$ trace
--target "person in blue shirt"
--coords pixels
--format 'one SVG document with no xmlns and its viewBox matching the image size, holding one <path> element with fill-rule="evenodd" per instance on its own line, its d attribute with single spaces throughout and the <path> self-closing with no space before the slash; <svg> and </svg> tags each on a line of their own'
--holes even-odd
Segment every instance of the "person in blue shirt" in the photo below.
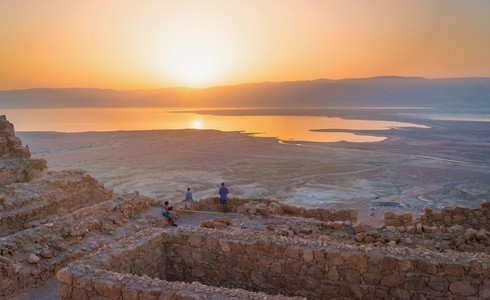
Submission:
<svg viewBox="0 0 490 300">
<path fill-rule="evenodd" d="M 223 209 L 223 213 L 226 213 L 227 209 L 226 205 L 227 203 L 229 191 L 223 182 L 221 185 L 221 187 L 219 190 L 220 200 L 220 204 L 221 204 Z"/>
<path fill-rule="evenodd" d="M 164 209 L 162 213 L 162 214 L 168 221 L 171 226 L 177 226 L 177 225 L 174 221 L 170 214 L 170 211 L 174 208 L 171 206 L 169 206 L 169 202 L 167 201 L 165 201 L 164 204 Z"/>
<path fill-rule="evenodd" d="M 190 189 L 191 188 L 187 188 L 187 192 L 185 194 L 185 201 L 193 201 L 193 198 L 192 193 Z"/>
</svg>

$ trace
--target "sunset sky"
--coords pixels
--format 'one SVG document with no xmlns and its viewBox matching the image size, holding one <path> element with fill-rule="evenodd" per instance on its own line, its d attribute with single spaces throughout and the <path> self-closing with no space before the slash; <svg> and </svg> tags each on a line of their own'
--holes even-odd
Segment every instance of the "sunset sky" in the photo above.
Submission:
<svg viewBox="0 0 490 300">
<path fill-rule="evenodd" d="M 251 82 L 305 80 L 325 78 L 367 77 L 385 75 L 436 77 L 490 77 L 490 0 L 457 1 L 451 0 L 337 0 L 296 0 L 155 1 L 145 0 L 138 1 L 0 0 L 0 90 L 39 87 L 87 87 L 125 89 L 138 89 L 177 86 L 203 87 Z"/>
</svg>

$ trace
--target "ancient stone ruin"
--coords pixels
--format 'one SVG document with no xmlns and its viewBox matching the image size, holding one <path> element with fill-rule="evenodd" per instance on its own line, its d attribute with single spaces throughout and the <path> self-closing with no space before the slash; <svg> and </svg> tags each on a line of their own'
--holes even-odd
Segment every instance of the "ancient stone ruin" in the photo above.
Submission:
<svg viewBox="0 0 490 300">
<path fill-rule="evenodd" d="M 63 299 L 384 299 L 490 299 L 490 261 L 489 232 L 490 202 L 485 202 L 477 209 L 450 207 L 437 212 L 429 208 L 416 218 L 410 213 L 397 214 L 386 210 L 383 224 L 372 225 L 358 223 L 356 210 L 305 209 L 266 199 L 230 199 L 228 214 L 222 214 L 216 198 L 176 204 L 175 210 L 182 220 L 198 220 L 197 225 L 172 227 L 163 222 L 160 212 L 161 203 L 157 200 L 134 194 L 116 195 L 83 171 L 50 172 L 45 170 L 46 162 L 31 163 L 28 152 L 13 135 L 13 128 L 3 116 L 1 128 L 7 128 L 1 137 L 17 143 L 1 141 L 2 149 L 1 157 L 8 157 L 1 178 L 7 178 L 0 186 L 0 297 L 6 297 L 40 285 L 56 276 L 58 283 L 58 296 Z M 10 154 L 14 149 L 18 155 Z"/>
<path fill-rule="evenodd" d="M 7 121 L 5 116 L 1 114 L 0 119 L 0 185 L 4 185 L 17 182 L 24 182 L 32 180 L 33 178 L 41 176 L 46 169 L 46 161 L 42 159 L 31 159 L 30 151 L 28 147 L 22 147 L 22 144 L 19 138 L 15 136 L 13 124 Z"/>
</svg>

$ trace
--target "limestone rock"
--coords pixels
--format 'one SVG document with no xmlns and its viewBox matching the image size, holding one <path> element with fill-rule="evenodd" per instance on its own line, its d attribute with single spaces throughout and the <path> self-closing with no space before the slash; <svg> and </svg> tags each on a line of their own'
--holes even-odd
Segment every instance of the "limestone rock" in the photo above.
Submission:
<svg viewBox="0 0 490 300">
<path fill-rule="evenodd" d="M 476 232 L 476 239 L 480 241 L 486 241 L 487 239 L 487 231 L 483 228 L 482 228 Z"/>
<path fill-rule="evenodd" d="M 370 235 L 369 235 L 364 238 L 364 242 L 369 243 L 373 243 L 375 242 L 375 238 Z"/>
<path fill-rule="evenodd" d="M 40 260 L 40 258 L 36 255 L 32 253 L 28 256 L 27 261 L 28 263 L 33 264 L 37 264 Z"/>
<path fill-rule="evenodd" d="M 364 232 L 359 232 L 361 233 L 357 233 L 355 236 L 356 241 L 361 242 L 363 242 L 366 236 Z"/>
<path fill-rule="evenodd" d="M 470 241 L 476 238 L 477 231 L 473 229 L 470 228 L 465 231 L 464 237 L 466 241 Z"/>
<path fill-rule="evenodd" d="M 357 234 L 365 231 L 365 229 L 363 225 L 359 223 L 357 223 L 353 225 L 352 228 L 354 232 L 354 234 Z"/>
<path fill-rule="evenodd" d="M 42 258 L 48 259 L 53 257 L 54 255 L 52 251 L 48 250 L 41 252 L 40 255 Z"/>
<path fill-rule="evenodd" d="M 463 296 L 472 296 L 476 294 L 477 293 L 477 289 L 472 286 L 469 281 L 456 281 L 458 282 L 454 282 L 449 285 L 449 289 L 454 295 Z"/>
</svg>

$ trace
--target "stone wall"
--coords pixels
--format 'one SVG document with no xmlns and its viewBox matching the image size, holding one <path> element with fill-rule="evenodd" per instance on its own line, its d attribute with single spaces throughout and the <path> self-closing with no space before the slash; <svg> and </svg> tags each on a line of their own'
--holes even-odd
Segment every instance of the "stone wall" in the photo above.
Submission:
<svg viewBox="0 0 490 300">
<path fill-rule="evenodd" d="M 30 183 L 18 183 L 7 185 L 0 189 L 0 237 L 47 222 L 53 218 L 58 218 L 60 215 L 74 211 L 80 208 L 111 199 L 113 197 L 112 190 L 107 191 L 97 180 L 90 176 L 84 171 L 63 171 L 49 173 L 44 180 L 37 180 Z"/>
<path fill-rule="evenodd" d="M 124 224 L 135 222 L 131 218 L 141 212 L 148 209 L 150 204 L 150 199 L 134 194 L 128 194 L 106 201 L 79 209 L 73 212 L 60 215 L 46 223 L 0 238 L 0 298 L 11 295 L 25 289 L 33 287 L 53 277 L 57 271 L 73 260 L 79 259 L 107 244 L 133 233 L 135 231 L 128 230 L 127 234 L 123 231 L 119 232 L 115 231 Z"/>
<path fill-rule="evenodd" d="M 85 259 L 75 262 L 58 272 L 56 276 L 59 282 L 58 292 L 62 299 L 87 299 L 91 298 L 114 299 L 235 299 L 270 299 L 274 300 L 291 299 L 299 299 L 281 296 L 274 296 L 237 289 L 208 286 L 198 282 L 187 283 L 183 282 L 170 282 L 166 280 L 166 248 L 165 240 L 166 232 L 159 229 L 152 228 L 138 233 L 134 236 L 100 250 Z M 176 235 L 174 239 L 180 239 Z"/>
<path fill-rule="evenodd" d="M 434 212 L 431 208 L 426 208 L 419 218 L 422 224 L 432 226 L 444 226 L 449 227 L 455 225 L 461 225 L 465 227 L 478 228 L 485 228 L 490 230 L 490 202 L 482 202 L 481 207 L 476 209 L 453 206 L 442 208 L 440 212 Z"/>
<path fill-rule="evenodd" d="M 430 208 L 426 208 L 422 214 L 417 219 L 413 220 L 412 214 L 408 212 L 400 214 L 396 214 L 391 211 L 386 211 L 384 215 L 384 222 L 385 226 L 404 227 L 421 225 L 421 230 L 423 230 L 423 226 L 433 227 L 438 226 L 450 227 L 456 225 L 460 225 L 464 227 L 474 228 L 478 229 L 482 228 L 490 230 L 490 202 L 482 202 L 480 208 L 469 208 L 452 206 L 448 207 L 443 207 L 440 212 L 435 212 Z"/>
<path fill-rule="evenodd" d="M 284 204 L 276 200 L 260 199 L 229 199 L 227 206 L 228 212 L 247 214 L 256 214 L 264 216 L 275 215 L 283 215 L 297 217 L 311 218 L 323 221 L 349 221 L 353 223 L 356 222 L 358 213 L 357 210 L 348 209 L 346 210 L 331 210 L 322 208 L 310 209 Z M 208 198 L 192 202 L 183 202 L 183 204 L 187 209 L 203 211 L 210 211 L 221 212 L 223 207 L 219 204 L 218 198 Z"/>
<path fill-rule="evenodd" d="M 490 295 L 490 282 L 486 281 L 490 275 L 488 262 L 474 261 L 462 254 L 456 262 L 450 261 L 442 254 L 432 254 L 434 257 L 424 258 L 422 253 L 416 256 L 401 253 L 397 255 L 373 249 L 367 253 L 353 249 L 335 249 L 317 246 L 311 241 L 290 244 L 284 241 L 251 236 L 217 235 L 213 231 L 197 230 L 186 233 L 182 230 L 177 233 L 166 235 L 167 279 L 190 282 L 199 281 L 208 285 L 220 285 L 270 293 L 281 293 L 317 299 L 344 297 L 391 297 L 399 299 L 408 299 L 412 297 L 428 297 L 445 299 L 450 296 L 482 296 Z"/>
<path fill-rule="evenodd" d="M 419 248 L 409 250 L 400 247 L 395 252 L 380 248 L 369 248 L 347 245 L 336 247 L 321 242 L 301 239 L 287 239 L 247 233 L 219 231 L 201 228 L 184 228 L 162 231 L 163 239 L 154 230 L 155 237 L 142 241 L 146 246 L 141 247 L 143 255 L 161 243 L 160 247 L 164 249 L 165 265 L 158 267 L 166 272 L 157 279 L 151 279 L 156 273 L 137 277 L 133 275 L 117 273 L 122 271 L 131 272 L 133 264 L 130 259 L 121 259 L 126 255 L 125 248 L 135 252 L 134 247 L 118 246 L 113 250 L 108 248 L 86 260 L 77 262 L 60 272 L 57 277 L 61 281 L 60 294 L 63 299 L 69 299 L 82 289 L 89 297 L 101 295 L 114 300 L 125 292 L 141 296 L 145 291 L 141 284 L 153 287 L 155 297 L 175 295 L 174 287 L 188 293 L 189 285 L 181 286 L 176 282 L 199 282 L 211 288 L 215 286 L 233 289 L 240 288 L 255 292 L 322 299 L 382 298 L 387 299 L 441 299 L 470 297 L 486 299 L 490 296 L 490 261 L 487 256 L 469 256 L 464 253 L 438 253 Z M 206 294 L 192 294 L 188 299 L 207 299 Z M 82 275 L 92 279 L 88 288 L 85 280 L 78 280 Z M 159 264 L 157 260 L 149 260 L 149 264 Z M 101 281 L 104 289 L 96 288 Z M 138 258 L 138 254 L 133 254 L 133 260 Z M 98 273 L 93 269 L 104 270 Z M 154 243 L 149 245 L 151 239 Z"/>
</svg>

